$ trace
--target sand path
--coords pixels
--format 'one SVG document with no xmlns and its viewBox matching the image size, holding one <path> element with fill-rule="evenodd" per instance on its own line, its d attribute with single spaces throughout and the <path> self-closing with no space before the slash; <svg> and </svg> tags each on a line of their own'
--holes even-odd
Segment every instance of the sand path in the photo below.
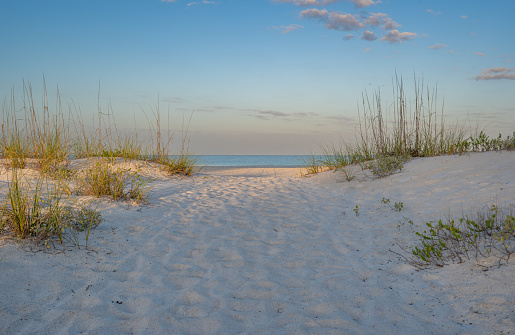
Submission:
<svg viewBox="0 0 515 335">
<path fill-rule="evenodd" d="M 141 207 L 106 201 L 102 203 L 104 221 L 90 236 L 90 250 L 72 248 L 61 254 L 23 252 L 13 241 L 0 241 L 0 334 L 45 334 L 87 333 L 92 334 L 399 334 L 482 334 L 515 332 L 515 273 L 513 264 L 483 272 L 473 261 L 436 270 L 417 271 L 388 250 L 401 251 L 397 245 L 410 246 L 415 230 L 426 221 L 442 218 L 449 213 L 459 215 L 483 205 L 515 202 L 515 152 L 502 152 L 419 159 L 410 162 L 402 172 L 384 179 L 346 182 L 341 174 L 329 172 L 309 178 L 295 177 L 297 169 L 247 170 L 207 169 L 193 178 L 159 181 L 154 186 L 151 205 Z M 403 204 L 403 210 L 398 213 L 380 201 L 383 197 Z M 416 223 L 414 228 L 399 225 L 409 219 Z M 359 217 L 353 210 L 357 204 Z"/>
</svg>

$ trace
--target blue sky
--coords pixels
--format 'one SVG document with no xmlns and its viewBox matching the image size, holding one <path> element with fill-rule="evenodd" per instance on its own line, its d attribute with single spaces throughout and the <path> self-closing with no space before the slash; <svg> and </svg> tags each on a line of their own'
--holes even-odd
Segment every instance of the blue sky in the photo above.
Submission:
<svg viewBox="0 0 515 335">
<path fill-rule="evenodd" d="M 79 106 L 86 119 L 96 116 L 99 83 L 102 110 L 111 105 L 120 128 L 147 125 L 142 110 L 150 113 L 158 104 L 165 118 L 169 110 L 173 129 L 180 129 L 183 117 L 193 115 L 189 130 L 191 150 L 199 154 L 305 154 L 316 150 L 318 145 L 353 136 L 358 122 L 358 106 L 363 92 L 372 93 L 380 88 L 385 107 L 393 101 L 392 80 L 396 73 L 403 76 L 408 97 L 412 97 L 413 77 L 421 78 L 429 88 L 437 87 L 440 105 L 444 101 L 444 112 L 450 119 L 477 122 L 493 135 L 501 132 L 506 136 L 515 130 L 515 45 L 513 41 L 515 1 L 438 0 L 425 1 L 319 0 L 269 0 L 167 1 L 155 0 L 65 1 L 0 1 L 0 46 L 0 93 L 3 97 L 20 96 L 23 80 L 31 82 L 36 96 L 41 91 L 44 74 L 49 95 L 55 97 L 57 85 L 63 100 Z"/>
</svg>

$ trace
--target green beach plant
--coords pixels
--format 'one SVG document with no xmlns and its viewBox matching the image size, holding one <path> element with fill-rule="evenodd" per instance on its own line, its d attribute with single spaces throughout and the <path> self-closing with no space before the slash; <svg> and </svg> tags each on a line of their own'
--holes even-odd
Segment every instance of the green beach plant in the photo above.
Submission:
<svg viewBox="0 0 515 335">
<path fill-rule="evenodd" d="M 390 203 L 390 199 L 385 198 L 383 197 L 381 201 L 381 203 L 386 204 L 393 210 L 400 212 L 403 208 L 403 202 L 395 203 L 394 204 L 393 208 Z"/>
<path fill-rule="evenodd" d="M 359 216 L 359 207 L 357 204 L 353 210 L 356 216 Z"/>
<path fill-rule="evenodd" d="M 354 176 L 351 171 L 345 168 L 341 168 L 340 170 L 344 173 L 345 177 L 345 179 L 348 181 L 346 182 L 350 182 L 355 178 L 355 174 Z"/>
<path fill-rule="evenodd" d="M 461 263 L 466 260 L 483 258 L 492 256 L 498 258 L 498 264 L 506 263 L 515 251 L 515 218 L 513 214 L 513 205 L 506 210 L 492 205 L 489 209 L 478 212 L 475 218 L 463 217 L 457 220 L 452 219 L 440 220 L 436 222 L 426 222 L 426 230 L 415 234 L 419 237 L 419 243 L 410 251 L 411 257 L 405 257 L 408 263 L 419 268 L 441 267 L 451 263 Z"/>
</svg>

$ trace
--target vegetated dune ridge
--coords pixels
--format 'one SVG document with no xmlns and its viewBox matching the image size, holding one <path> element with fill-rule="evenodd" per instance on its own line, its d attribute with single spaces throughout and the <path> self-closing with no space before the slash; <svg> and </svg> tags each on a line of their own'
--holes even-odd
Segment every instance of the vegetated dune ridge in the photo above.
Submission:
<svg viewBox="0 0 515 335">
<path fill-rule="evenodd" d="M 399 173 L 382 179 L 367 178 L 355 167 L 356 178 L 348 183 L 341 172 L 326 172 L 307 178 L 300 178 L 298 169 L 271 168 L 267 169 L 206 168 L 192 178 L 155 179 L 150 205 L 141 206 L 102 199 L 99 208 L 105 221 L 90 233 L 88 250 L 71 247 L 62 253 L 24 251 L 18 242 L 5 238 L 0 241 L 0 334 L 45 334 L 67 333 L 110 334 L 380 334 L 507 334 L 515 332 L 515 258 L 502 267 L 493 266 L 495 259 L 480 259 L 483 268 L 473 260 L 433 270 L 418 271 L 389 249 L 403 254 L 399 246 L 410 249 L 418 239 L 414 232 L 423 228 L 426 221 L 462 216 L 494 204 L 499 206 L 515 202 L 515 152 L 504 151 L 414 159 Z M 404 205 L 399 213 L 380 201 L 384 198 Z"/>
</svg>

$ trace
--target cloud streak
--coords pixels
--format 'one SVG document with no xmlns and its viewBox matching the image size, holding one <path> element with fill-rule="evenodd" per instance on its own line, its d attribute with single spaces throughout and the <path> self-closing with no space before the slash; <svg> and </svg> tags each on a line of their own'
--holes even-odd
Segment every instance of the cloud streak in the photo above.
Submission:
<svg viewBox="0 0 515 335">
<path fill-rule="evenodd" d="M 427 48 L 432 49 L 438 49 L 447 48 L 447 45 L 443 44 L 436 44 Z"/>
<path fill-rule="evenodd" d="M 253 117 L 263 120 L 269 120 L 272 118 L 281 118 L 285 120 L 297 120 L 302 118 L 317 117 L 319 114 L 311 112 L 311 113 L 300 112 L 294 113 L 286 113 L 274 110 L 264 110 L 250 109 L 246 109 L 242 111 L 250 112 Z"/>
<path fill-rule="evenodd" d="M 213 1 L 204 1 L 200 2 L 191 2 L 186 5 L 188 6 L 192 6 L 202 4 L 217 4 Z M 175 2 L 174 0 L 173 2 Z"/>
<path fill-rule="evenodd" d="M 281 34 L 289 33 L 296 30 L 303 28 L 304 28 L 303 26 L 295 24 L 292 24 L 288 26 L 274 26 L 273 29 L 277 30 L 281 30 Z"/>
<path fill-rule="evenodd" d="M 479 80 L 500 80 L 502 79 L 515 80 L 515 73 L 511 73 L 515 71 L 515 68 L 499 67 L 498 68 L 482 69 L 479 75 L 472 78 L 470 79 Z"/>
<path fill-rule="evenodd" d="M 436 12 L 430 9 L 428 9 L 425 11 L 433 15 L 440 15 L 443 13 L 441 12 Z"/>
</svg>

